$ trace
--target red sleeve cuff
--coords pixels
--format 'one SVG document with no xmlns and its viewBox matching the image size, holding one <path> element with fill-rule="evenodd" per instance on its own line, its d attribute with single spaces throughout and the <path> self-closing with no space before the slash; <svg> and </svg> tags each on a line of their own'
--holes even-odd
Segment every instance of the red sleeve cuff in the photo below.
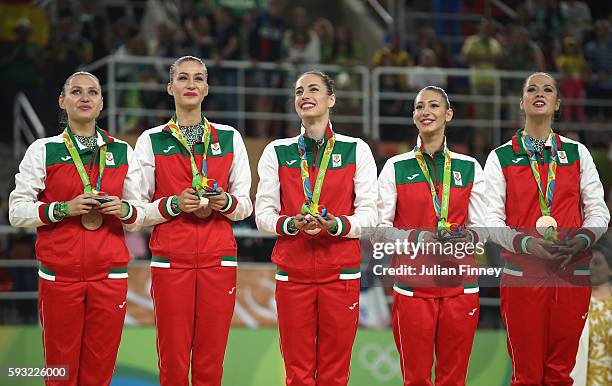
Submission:
<svg viewBox="0 0 612 386">
<path fill-rule="evenodd" d="M 128 215 L 127 213 L 126 217 L 121 218 L 121 221 L 125 224 L 131 224 L 135 222 L 137 217 L 137 208 L 129 203 L 127 202 L 126 202 L 129 208 Z"/>
<path fill-rule="evenodd" d="M 172 211 L 171 205 L 171 201 L 173 196 L 168 196 L 170 197 L 165 197 L 159 201 L 158 208 L 160 213 L 166 220 L 170 220 L 175 217 L 179 214 Z"/>
<path fill-rule="evenodd" d="M 340 233 L 339 231 L 339 236 L 344 237 L 348 235 L 351 229 L 351 225 L 350 222 L 346 216 L 342 215 L 340 216 L 338 216 L 342 224 L 342 229 Z"/>
<path fill-rule="evenodd" d="M 479 242 L 479 240 L 478 233 L 473 230 L 468 230 L 472 236 L 472 242 L 475 244 Z"/>
<path fill-rule="evenodd" d="M 593 245 L 596 239 L 596 235 L 590 230 L 586 228 L 579 228 L 574 236 L 575 237 L 579 237 L 584 238 L 587 243 L 586 249 Z"/>
<path fill-rule="evenodd" d="M 291 217 L 285 216 L 280 216 L 276 223 L 275 229 L 277 234 L 282 236 L 291 235 L 291 236 L 295 235 L 300 231 L 296 231 L 292 234 L 288 228 Z"/>
<path fill-rule="evenodd" d="M 514 249 L 516 253 L 521 254 L 527 254 L 527 246 L 526 248 L 527 241 L 533 236 L 529 236 L 522 233 L 519 233 L 515 235 L 515 236 L 512 243 Z"/>
<path fill-rule="evenodd" d="M 227 195 L 228 202 L 226 206 L 219 211 L 222 212 L 222 213 L 228 215 L 234 212 L 237 206 L 238 202 L 237 198 L 233 195 L 226 192 L 225 194 Z"/>
<path fill-rule="evenodd" d="M 47 203 L 38 207 L 38 211 L 39 219 L 45 224 L 49 224 L 53 222 L 51 218 L 50 212 L 51 208 L 51 203 Z"/>
<path fill-rule="evenodd" d="M 408 239 L 409 243 L 415 245 L 418 243 L 419 239 L 420 236 L 423 231 L 418 229 L 414 229 L 410 231 Z"/>
</svg>

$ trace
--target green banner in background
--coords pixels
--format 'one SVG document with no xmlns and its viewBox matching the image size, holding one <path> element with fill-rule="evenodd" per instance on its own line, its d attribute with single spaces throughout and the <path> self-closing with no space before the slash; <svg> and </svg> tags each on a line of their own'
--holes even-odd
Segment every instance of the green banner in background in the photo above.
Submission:
<svg viewBox="0 0 612 386">
<path fill-rule="evenodd" d="M 284 371 L 279 349 L 278 331 L 272 328 L 252 329 L 235 327 L 231 329 L 224 369 L 224 386 L 271 386 L 284 385 Z M 401 385 L 401 375 L 398 356 L 390 330 L 377 330 L 359 329 L 353 351 L 350 386 L 372 386 Z M 159 384 L 158 377 L 155 331 L 153 327 L 125 327 L 117 361 L 116 373 L 111 386 L 150 386 Z M 16 327 L 2 326 L 0 330 L 0 369 L 4 372 L 0 376 L 0 384 L 15 386 L 42 385 L 42 378 L 18 379 L 10 379 L 6 377 L 7 367 L 41 367 L 43 363 L 43 355 L 41 339 L 41 331 L 38 326 Z M 507 385 L 510 377 L 510 363 L 507 355 L 504 331 L 485 330 L 477 331 L 471 358 L 467 384 L 471 386 L 496 386 Z"/>
</svg>

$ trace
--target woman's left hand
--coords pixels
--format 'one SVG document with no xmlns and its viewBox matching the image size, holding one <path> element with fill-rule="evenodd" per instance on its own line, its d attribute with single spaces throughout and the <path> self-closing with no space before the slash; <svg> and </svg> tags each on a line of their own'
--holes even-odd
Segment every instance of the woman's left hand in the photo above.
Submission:
<svg viewBox="0 0 612 386">
<path fill-rule="evenodd" d="M 336 225 L 335 217 L 330 213 L 327 213 L 326 217 L 322 217 L 319 213 L 315 218 L 315 219 L 320 228 L 324 229 L 328 231 Z"/>
<path fill-rule="evenodd" d="M 228 199 L 226 194 L 224 194 L 224 189 L 220 187 L 215 190 L 221 194 L 217 195 L 211 196 L 206 197 L 208 198 L 208 207 L 213 210 L 218 211 L 225 207 L 228 203 Z"/>
<path fill-rule="evenodd" d="M 564 248 L 558 252 L 560 256 L 563 260 L 561 264 L 561 268 L 565 268 L 569 263 L 574 256 L 574 255 L 583 250 L 587 248 L 587 243 L 585 239 L 581 237 L 575 237 L 567 242 L 567 248 Z"/>
<path fill-rule="evenodd" d="M 119 218 L 123 217 L 127 213 L 123 213 L 123 201 L 119 197 L 115 196 L 106 196 L 104 197 L 112 200 L 102 204 L 96 209 L 102 214 L 109 215 L 113 215 Z"/>
</svg>

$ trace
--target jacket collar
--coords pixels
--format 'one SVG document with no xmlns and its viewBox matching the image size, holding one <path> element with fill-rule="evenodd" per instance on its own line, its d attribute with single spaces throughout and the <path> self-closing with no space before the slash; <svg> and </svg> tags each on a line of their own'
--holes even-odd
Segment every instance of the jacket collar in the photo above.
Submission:
<svg viewBox="0 0 612 386">
<path fill-rule="evenodd" d="M 218 143 L 219 141 L 217 132 L 215 127 L 209 120 L 208 122 L 211 132 L 211 139 L 212 137 L 211 143 Z M 169 126 L 170 121 L 163 127 L 162 132 L 168 135 L 172 136 L 172 133 Z M 177 125 L 178 127 L 178 124 L 175 119 L 176 119 L 174 114 L 171 119 L 171 121 L 174 121 Z M 201 138 L 195 143 L 201 143 L 202 139 Z M 202 122 L 204 122 L 204 116 L 202 113 Z"/>
<path fill-rule="evenodd" d="M 96 129 L 96 137 L 98 148 L 108 144 L 114 142 L 114 138 L 109 135 L 108 132 L 96 126 L 95 131 Z M 68 133 L 73 143 L 75 144 L 79 154 L 82 154 L 91 151 L 91 149 L 83 144 L 75 138 L 74 134 L 68 126 L 67 128 Z"/>
<path fill-rule="evenodd" d="M 444 136 L 443 145 L 440 149 L 436 150 L 431 156 L 436 155 L 436 156 L 440 155 L 444 153 L 444 149 L 447 148 L 447 143 L 446 136 Z M 416 147 L 421 150 L 422 153 L 425 154 L 430 155 L 425 149 L 421 139 L 420 134 L 417 138 Z"/>
<path fill-rule="evenodd" d="M 304 126 L 302 125 L 301 124 L 300 132 L 303 137 L 304 135 L 304 137 L 307 147 L 314 147 L 317 142 L 317 141 L 305 135 L 306 130 Z M 329 120 L 325 130 L 325 134 L 323 138 L 323 142 L 321 143 L 325 144 L 334 134 L 332 127 L 332 125 L 330 121 Z"/>
<path fill-rule="evenodd" d="M 523 142 L 521 139 L 522 133 L 525 129 L 518 129 L 512 138 L 512 147 L 515 154 L 528 154 L 523 146 Z M 562 150 L 562 142 L 560 137 L 558 133 L 553 131 L 553 135 L 548 137 L 547 142 L 546 140 L 545 146 L 550 148 L 552 145 L 552 141 L 555 140 L 557 145 L 557 150 Z"/>
</svg>

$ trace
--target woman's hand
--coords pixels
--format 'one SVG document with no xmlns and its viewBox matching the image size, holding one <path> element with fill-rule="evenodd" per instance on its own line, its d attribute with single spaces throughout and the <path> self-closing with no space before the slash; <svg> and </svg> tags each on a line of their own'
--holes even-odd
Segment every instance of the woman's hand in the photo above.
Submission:
<svg viewBox="0 0 612 386">
<path fill-rule="evenodd" d="M 128 213 L 124 213 L 124 203 L 119 197 L 115 196 L 104 196 L 112 201 L 103 203 L 97 208 L 101 214 L 109 215 L 113 215 L 120 219 Z"/>
<path fill-rule="evenodd" d="M 303 214 L 299 213 L 294 216 L 293 215 L 294 225 L 297 230 L 314 230 L 318 228 L 318 223 L 314 219 L 310 220 L 306 218 Z"/>
<path fill-rule="evenodd" d="M 336 224 L 335 218 L 332 214 L 328 213 L 327 213 L 326 217 L 322 217 L 320 214 L 315 217 L 315 219 L 317 223 L 319 228 L 324 229 L 328 231 L 337 225 Z"/>
<path fill-rule="evenodd" d="M 207 196 L 208 200 L 208 206 L 213 210 L 218 211 L 227 206 L 228 200 L 227 196 L 224 192 L 223 188 L 220 187 L 215 190 L 220 193 L 219 195 Z"/>
<path fill-rule="evenodd" d="M 548 260 L 558 260 L 559 258 L 558 254 L 549 252 L 548 249 L 551 249 L 552 245 L 554 245 L 554 242 L 549 240 L 539 238 L 531 237 L 528 241 L 526 247 L 528 253 L 536 256 L 543 259 Z"/>
<path fill-rule="evenodd" d="M 196 191 L 192 188 L 186 188 L 179 196 L 179 207 L 182 212 L 190 213 L 195 211 L 200 208 L 200 197 L 196 195 Z"/>
<path fill-rule="evenodd" d="M 69 216 L 79 216 L 90 212 L 91 210 L 100 206 L 100 203 L 92 198 L 96 196 L 96 195 L 89 193 L 85 193 L 77 196 L 73 199 L 67 202 L 68 208 Z"/>
</svg>

